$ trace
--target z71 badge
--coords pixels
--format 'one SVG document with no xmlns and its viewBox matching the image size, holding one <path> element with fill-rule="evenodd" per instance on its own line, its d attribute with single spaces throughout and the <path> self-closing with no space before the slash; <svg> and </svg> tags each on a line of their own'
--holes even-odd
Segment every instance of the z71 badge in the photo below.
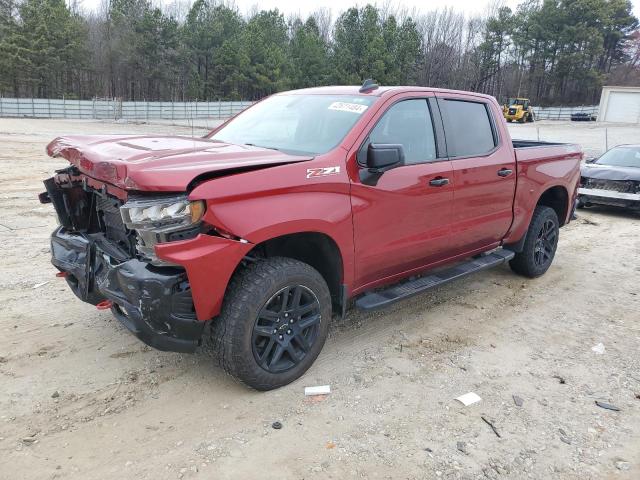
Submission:
<svg viewBox="0 0 640 480">
<path fill-rule="evenodd" d="M 332 167 L 327 167 L 315 168 L 307 169 L 307 179 L 317 177 L 332 175 L 339 174 L 340 172 L 340 166 L 334 166 Z"/>
</svg>

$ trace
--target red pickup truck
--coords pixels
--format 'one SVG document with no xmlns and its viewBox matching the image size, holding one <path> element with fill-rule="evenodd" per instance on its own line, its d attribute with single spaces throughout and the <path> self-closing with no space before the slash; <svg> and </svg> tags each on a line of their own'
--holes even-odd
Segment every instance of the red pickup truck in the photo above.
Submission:
<svg viewBox="0 0 640 480">
<path fill-rule="evenodd" d="M 583 153 L 574 145 L 511 140 L 498 104 L 493 97 L 473 93 L 416 87 L 380 87 L 367 81 L 362 87 L 324 87 L 280 93 L 262 100 L 202 138 L 171 136 L 73 136 L 57 138 L 47 146 L 48 155 L 66 157 L 71 165 L 46 180 L 41 202 L 53 202 L 60 224 L 51 236 L 52 261 L 78 298 L 111 312 L 142 341 L 160 350 L 193 352 L 204 338 L 226 371 L 255 389 L 271 389 L 287 384 L 302 375 L 321 352 L 332 315 L 343 315 L 351 298 L 358 308 L 375 309 L 476 271 L 508 262 L 515 272 L 533 278 L 547 271 L 556 253 L 559 228 L 571 220 Z"/>
</svg>

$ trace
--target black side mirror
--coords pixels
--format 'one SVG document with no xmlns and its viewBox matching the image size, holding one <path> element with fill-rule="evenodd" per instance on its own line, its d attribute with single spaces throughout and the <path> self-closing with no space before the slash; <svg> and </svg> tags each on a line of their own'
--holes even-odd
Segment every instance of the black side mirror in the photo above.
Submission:
<svg viewBox="0 0 640 480">
<path fill-rule="evenodd" d="M 599 158 L 597 157 L 590 157 L 585 160 L 585 163 L 593 163 Z"/>
<path fill-rule="evenodd" d="M 371 173 L 382 173 L 398 166 L 404 165 L 405 160 L 404 150 L 402 144 L 372 144 L 374 143 L 368 145 L 367 156 L 367 166 Z"/>
</svg>

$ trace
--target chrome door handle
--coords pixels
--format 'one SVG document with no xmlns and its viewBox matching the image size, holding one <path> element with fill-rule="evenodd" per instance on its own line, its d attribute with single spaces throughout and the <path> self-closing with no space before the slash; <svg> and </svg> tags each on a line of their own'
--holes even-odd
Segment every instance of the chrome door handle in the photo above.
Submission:
<svg viewBox="0 0 640 480">
<path fill-rule="evenodd" d="M 448 184 L 450 179 L 446 178 L 438 177 L 429 181 L 429 185 L 432 186 L 440 187 Z"/>
</svg>

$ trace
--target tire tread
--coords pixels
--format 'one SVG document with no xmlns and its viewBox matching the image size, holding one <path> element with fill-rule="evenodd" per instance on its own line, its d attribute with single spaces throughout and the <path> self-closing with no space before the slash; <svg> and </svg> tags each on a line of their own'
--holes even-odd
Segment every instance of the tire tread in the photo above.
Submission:
<svg viewBox="0 0 640 480">
<path fill-rule="evenodd" d="M 233 276 L 227 289 L 219 317 L 211 321 L 208 351 L 214 357 L 225 372 L 246 385 L 259 390 L 269 390 L 291 382 L 304 373 L 305 369 L 296 376 L 282 381 L 275 380 L 273 374 L 256 367 L 252 352 L 242 348 L 241 341 L 253 326 L 252 309 L 258 309 L 262 306 L 255 301 L 263 298 L 265 291 L 270 291 L 288 276 L 295 275 L 309 277 L 320 286 L 319 291 L 315 291 L 321 306 L 328 305 L 330 309 L 331 299 L 328 287 L 322 276 L 314 268 L 303 262 L 287 257 L 269 257 L 242 268 Z M 326 337 L 328 324 L 317 341 L 323 344 Z M 331 319 L 330 310 L 326 324 Z"/>
<path fill-rule="evenodd" d="M 556 225 L 559 225 L 557 214 L 552 208 L 542 205 L 538 205 L 535 209 L 526 235 L 526 239 L 522 251 L 517 253 L 509 263 L 512 270 L 516 273 L 530 278 L 534 278 L 543 275 L 549 267 L 553 261 L 553 256 L 547 268 L 541 269 L 535 263 L 533 253 L 537 234 L 542 225 L 542 223 L 548 219 L 554 220 Z M 555 257 L 555 250 L 553 254 Z"/>
</svg>

